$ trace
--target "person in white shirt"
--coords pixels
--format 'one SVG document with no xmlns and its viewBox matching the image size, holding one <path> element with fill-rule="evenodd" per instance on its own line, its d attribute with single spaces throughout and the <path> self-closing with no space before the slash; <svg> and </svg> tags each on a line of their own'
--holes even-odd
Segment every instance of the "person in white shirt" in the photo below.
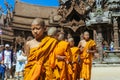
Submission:
<svg viewBox="0 0 120 80">
<path fill-rule="evenodd" d="M 23 45 L 18 45 L 16 55 L 17 59 L 16 60 L 16 66 L 15 70 L 16 74 L 16 79 L 22 79 L 23 77 L 23 72 L 25 65 L 26 60 L 27 62 L 27 57 L 24 56 L 23 47 Z"/>
<path fill-rule="evenodd" d="M 11 72 L 12 68 L 11 70 L 12 64 L 12 58 L 13 54 L 12 56 L 13 53 L 11 49 L 10 51 L 10 45 L 9 44 L 5 44 L 5 50 L 3 52 L 3 58 L 4 64 L 6 67 L 5 78 L 8 78 L 8 75 L 11 79 L 12 77 L 12 70 Z"/>
</svg>

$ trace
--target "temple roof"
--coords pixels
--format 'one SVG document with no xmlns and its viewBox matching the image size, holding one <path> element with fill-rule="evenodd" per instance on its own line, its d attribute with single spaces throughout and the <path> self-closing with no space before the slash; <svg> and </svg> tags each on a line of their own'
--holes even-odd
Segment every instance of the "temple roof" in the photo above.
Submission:
<svg viewBox="0 0 120 80">
<path fill-rule="evenodd" d="M 15 15 L 27 17 L 31 17 L 31 18 L 35 17 L 48 18 L 52 11 L 56 11 L 58 9 L 55 7 L 51 7 L 41 6 L 29 4 L 20 2 L 17 2 L 15 6 Z"/>
<path fill-rule="evenodd" d="M 13 36 L 13 31 L 10 27 L 6 27 L 4 24 L 4 19 L 6 19 L 6 15 L 2 14 L 1 18 L 0 19 L 0 28 L 2 31 L 2 35 L 1 33 L 2 40 L 6 41 L 13 42 L 14 37 Z"/>
<path fill-rule="evenodd" d="M 12 24 L 13 22 L 12 27 L 13 25 L 13 29 L 16 28 L 20 27 L 18 28 L 20 29 L 24 29 L 28 30 L 30 28 L 30 24 L 31 24 L 33 19 L 37 17 L 42 18 L 45 20 L 46 24 L 48 24 L 48 20 L 50 15 L 52 12 L 57 13 L 57 7 L 51 7 L 41 6 L 29 4 L 20 2 L 16 2 L 15 7 L 13 20 Z"/>
</svg>

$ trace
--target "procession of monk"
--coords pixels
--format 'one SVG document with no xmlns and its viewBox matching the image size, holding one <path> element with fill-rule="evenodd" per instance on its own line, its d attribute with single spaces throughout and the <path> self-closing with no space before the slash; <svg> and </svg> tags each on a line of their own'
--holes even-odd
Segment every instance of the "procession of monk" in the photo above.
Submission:
<svg viewBox="0 0 120 80">
<path fill-rule="evenodd" d="M 42 19 L 38 18 L 37 18 L 35 19 L 34 19 L 31 25 L 31 30 L 34 37 L 34 39 L 30 41 L 26 42 L 24 52 L 26 54 L 27 58 L 27 63 L 25 67 L 24 74 L 24 80 L 91 80 L 91 76 L 92 60 L 94 56 L 94 53 L 96 53 L 96 45 L 94 40 L 90 39 L 90 37 L 89 32 L 85 31 L 83 35 L 83 39 L 79 42 L 78 46 L 75 46 L 74 43 L 75 43 L 73 38 L 71 36 L 69 39 L 63 31 L 59 31 L 57 28 L 53 27 L 51 27 L 47 30 L 46 31 L 46 26 L 44 21 Z"/>
</svg>

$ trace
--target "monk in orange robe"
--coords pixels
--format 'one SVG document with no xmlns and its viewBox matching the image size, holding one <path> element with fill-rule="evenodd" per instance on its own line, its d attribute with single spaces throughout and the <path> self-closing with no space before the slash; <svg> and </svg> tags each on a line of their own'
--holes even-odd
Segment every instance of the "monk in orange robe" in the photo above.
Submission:
<svg viewBox="0 0 120 80">
<path fill-rule="evenodd" d="M 54 50 L 53 51 L 49 56 L 49 60 L 48 58 L 47 64 L 45 64 L 46 75 L 45 80 L 53 80 L 55 76 L 53 72 L 53 69 L 54 65 L 53 67 L 52 63 L 54 59 L 55 58 L 53 54 Z M 49 36 L 56 39 L 58 38 L 58 31 L 56 27 L 50 27 L 47 32 L 48 36 Z"/>
<path fill-rule="evenodd" d="M 54 51 L 55 57 L 55 61 L 54 59 L 55 63 L 54 66 L 55 64 L 54 72 L 55 76 L 55 80 L 72 80 L 72 76 L 71 78 L 72 74 L 72 68 L 71 64 L 72 58 L 72 52 L 71 54 L 69 43 L 65 41 L 64 37 L 64 33 L 59 33 L 58 41 L 59 39 L 60 41 L 56 47 Z"/>
<path fill-rule="evenodd" d="M 81 67 L 80 78 L 83 80 L 90 80 L 91 78 L 91 73 L 92 61 L 94 54 L 96 51 L 96 45 L 95 41 L 89 38 L 89 32 L 84 32 L 83 36 L 83 40 L 80 41 L 78 47 L 80 48 L 81 52 L 80 56 L 81 62 Z"/>
<path fill-rule="evenodd" d="M 80 71 L 79 73 L 80 69 L 79 64 L 79 59 L 80 49 L 79 48 L 74 46 L 74 39 L 73 38 L 69 38 L 68 41 L 70 44 L 72 55 L 72 63 L 73 69 L 72 67 L 73 72 L 72 76 L 72 80 L 76 80 L 79 79 L 79 75 Z"/>
<path fill-rule="evenodd" d="M 33 19 L 31 30 L 32 28 L 32 33 L 35 38 L 32 40 L 27 42 L 25 46 L 25 52 L 28 57 L 28 59 L 27 63 L 25 67 L 24 74 L 24 80 L 45 80 L 46 74 L 47 70 L 46 72 L 46 65 L 50 65 L 48 63 L 50 53 L 51 54 L 57 43 L 57 40 L 55 38 L 49 37 L 44 35 L 45 27 L 45 23 L 42 19 L 38 18 L 37 17 L 34 21 Z"/>
</svg>

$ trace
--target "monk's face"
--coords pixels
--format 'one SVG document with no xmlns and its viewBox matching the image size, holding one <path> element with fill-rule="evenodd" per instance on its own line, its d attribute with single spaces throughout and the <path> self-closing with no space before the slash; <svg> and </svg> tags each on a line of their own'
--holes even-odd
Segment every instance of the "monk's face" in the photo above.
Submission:
<svg viewBox="0 0 120 80">
<path fill-rule="evenodd" d="M 72 48 L 74 45 L 74 41 L 70 41 L 69 43 Z"/>
<path fill-rule="evenodd" d="M 59 34 L 57 32 L 54 37 L 55 38 L 58 40 Z"/>
<path fill-rule="evenodd" d="M 45 30 L 43 29 L 45 28 L 37 24 L 36 25 L 32 25 L 31 27 L 32 33 L 35 38 L 35 39 L 39 39 L 43 34 Z"/>
<path fill-rule="evenodd" d="M 58 36 L 58 40 L 63 40 L 64 38 L 64 34 L 60 33 Z"/>
<path fill-rule="evenodd" d="M 87 32 L 86 33 L 85 32 L 83 36 L 85 40 L 89 40 L 89 33 Z"/>
</svg>

